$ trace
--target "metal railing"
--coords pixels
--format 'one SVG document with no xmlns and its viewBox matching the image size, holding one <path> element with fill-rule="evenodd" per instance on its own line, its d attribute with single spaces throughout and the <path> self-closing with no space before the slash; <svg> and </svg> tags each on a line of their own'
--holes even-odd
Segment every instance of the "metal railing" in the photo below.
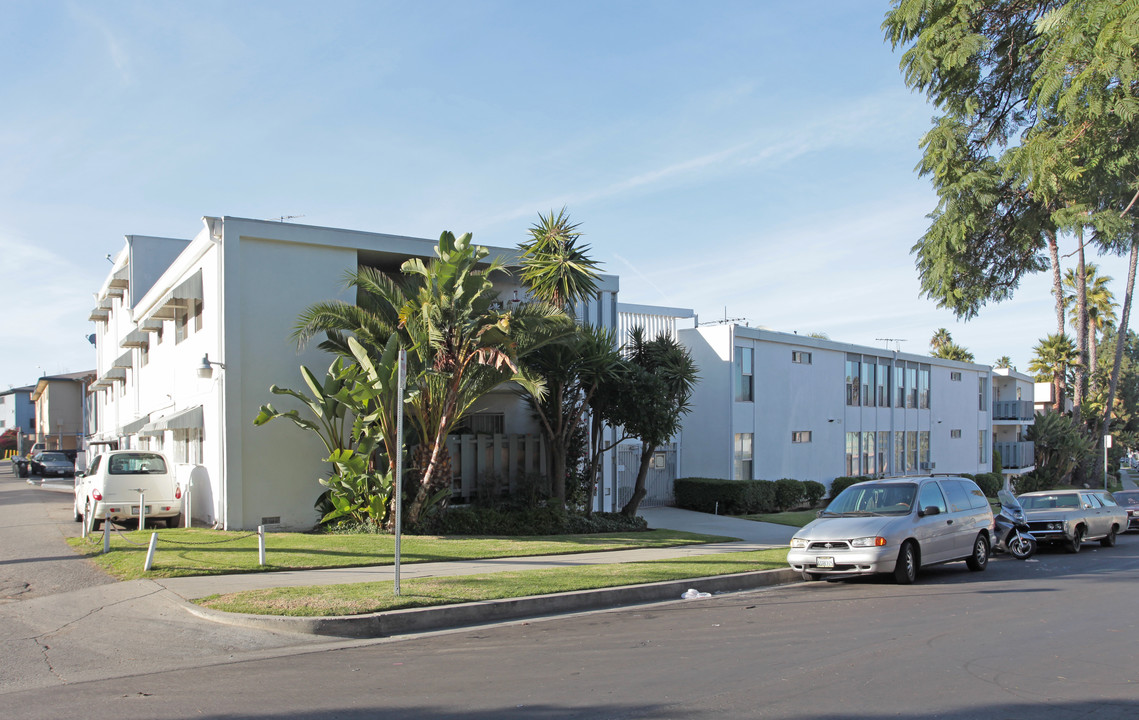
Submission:
<svg viewBox="0 0 1139 720">
<path fill-rule="evenodd" d="M 1012 420 L 1025 422 L 1034 420 L 1035 414 L 1032 401 L 1018 400 L 993 401 L 993 412 L 992 416 L 993 420 Z"/>
<path fill-rule="evenodd" d="M 1034 455 L 1034 443 L 1030 441 L 1022 441 L 1020 442 L 996 442 L 993 447 L 1000 453 L 1002 465 L 1006 469 L 1031 467 L 1035 464 Z"/>
</svg>

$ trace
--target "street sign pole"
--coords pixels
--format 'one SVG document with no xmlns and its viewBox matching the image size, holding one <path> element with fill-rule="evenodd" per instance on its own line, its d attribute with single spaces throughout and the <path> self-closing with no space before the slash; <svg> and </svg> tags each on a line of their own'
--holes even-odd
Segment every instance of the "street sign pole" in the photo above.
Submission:
<svg viewBox="0 0 1139 720">
<path fill-rule="evenodd" d="M 1104 455 L 1104 490 L 1108 491 L 1108 452 L 1112 445 L 1112 435 L 1103 435 Z"/>
<path fill-rule="evenodd" d="M 406 350 L 401 349 L 398 356 L 398 370 L 397 391 L 398 399 L 396 411 L 396 457 L 393 490 L 395 509 L 394 581 L 394 595 L 398 597 L 400 593 L 400 564 L 402 504 L 403 412 L 403 402 L 406 379 Z"/>
</svg>

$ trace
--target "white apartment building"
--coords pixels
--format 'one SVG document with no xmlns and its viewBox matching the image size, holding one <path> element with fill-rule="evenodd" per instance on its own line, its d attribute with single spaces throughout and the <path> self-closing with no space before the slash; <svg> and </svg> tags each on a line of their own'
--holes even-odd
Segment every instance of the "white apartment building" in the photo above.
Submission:
<svg viewBox="0 0 1139 720">
<path fill-rule="evenodd" d="M 231 529 L 249 529 L 265 523 L 296 529 L 311 528 L 317 520 L 312 504 L 323 489 L 316 480 L 326 471 L 323 448 L 316 437 L 283 420 L 255 428 L 252 423 L 262 404 L 271 403 L 282 410 L 300 405 L 290 398 L 269 393 L 270 385 L 307 390 L 298 366 L 305 365 L 321 378 L 334 358 L 318 348 L 319 337 L 300 350 L 290 336 L 299 314 L 312 303 L 337 299 L 354 304 L 355 292 L 345 288 L 345 275 L 365 264 L 394 272 L 408 257 L 434 258 L 434 240 L 232 217 L 205 217 L 202 229 L 190 240 L 129 235 L 98 295 L 90 318 L 96 323 L 97 379 L 95 383 L 97 430 L 91 441 L 162 450 L 172 458 L 183 481 L 192 481 L 191 516 L 198 522 Z M 468 491 L 476 475 L 490 471 L 519 472 L 523 454 L 528 468 L 537 469 L 535 430 L 529 411 L 514 393 L 506 389 L 485 400 L 470 423 L 486 437 L 457 442 L 453 449 L 459 491 Z M 603 275 L 596 300 L 577 310 L 582 321 L 612 327 L 616 325 L 618 278 Z M 500 280 L 503 301 L 517 300 L 519 285 L 512 279 Z M 616 498 L 614 472 L 607 468 L 603 496 Z M 490 247 L 492 255 L 514 259 L 514 250 Z M 204 357 L 213 372 L 200 377 Z"/>
<path fill-rule="evenodd" d="M 1005 368 L 997 368 L 992 370 L 993 378 L 993 446 L 1000 454 L 1004 476 L 1008 477 L 1026 473 L 1035 469 L 1034 454 L 1034 443 L 1026 439 L 1027 429 L 1033 425 L 1035 416 L 1034 401 L 1035 384 L 1033 377 Z"/>
<path fill-rule="evenodd" d="M 783 477 L 828 483 L 837 476 L 990 472 L 993 434 L 990 367 L 729 324 L 682 329 L 678 334 L 700 369 L 701 383 L 684 426 L 682 476 L 775 480 Z"/>
</svg>

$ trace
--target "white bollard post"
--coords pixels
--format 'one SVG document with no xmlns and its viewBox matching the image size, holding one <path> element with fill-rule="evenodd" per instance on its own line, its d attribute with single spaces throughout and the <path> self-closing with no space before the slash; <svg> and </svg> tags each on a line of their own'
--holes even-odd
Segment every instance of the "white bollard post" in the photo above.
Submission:
<svg viewBox="0 0 1139 720">
<path fill-rule="evenodd" d="M 103 538 L 103 553 L 106 554 L 110 552 L 110 522 L 109 518 L 105 518 L 103 522 L 104 537 Z"/>
<path fill-rule="evenodd" d="M 145 525 L 146 508 L 145 507 L 145 493 L 140 490 L 140 501 L 138 521 L 138 528 L 140 531 L 144 529 Z"/>
<path fill-rule="evenodd" d="M 264 526 L 259 524 L 258 529 L 258 539 L 259 561 L 259 566 L 265 566 L 265 545 Z"/>
<path fill-rule="evenodd" d="M 151 535 L 144 567 L 144 571 L 149 572 L 151 569 L 153 563 L 153 559 L 156 548 L 157 538 L 157 533 L 155 532 Z"/>
<path fill-rule="evenodd" d="M 188 479 L 183 501 L 184 527 L 189 529 L 191 526 L 191 513 L 192 509 L 191 494 L 192 482 Z"/>
</svg>

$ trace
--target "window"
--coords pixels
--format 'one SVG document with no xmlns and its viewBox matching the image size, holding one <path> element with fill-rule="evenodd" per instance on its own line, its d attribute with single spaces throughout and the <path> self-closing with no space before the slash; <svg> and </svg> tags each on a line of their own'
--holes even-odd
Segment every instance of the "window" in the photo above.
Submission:
<svg viewBox="0 0 1139 720">
<path fill-rule="evenodd" d="M 962 376 L 961 372 L 954 371 L 950 373 L 950 381 L 960 382 L 962 380 Z"/>
<path fill-rule="evenodd" d="M 792 362 L 799 364 L 812 364 L 812 356 L 811 352 L 799 351 L 792 351 Z"/>
<path fill-rule="evenodd" d="M 914 472 L 917 468 L 918 453 L 917 436 L 917 431 L 906 431 L 906 472 Z"/>
<path fill-rule="evenodd" d="M 901 408 L 905 408 L 905 393 L 904 378 L 905 372 L 904 363 L 899 361 L 894 368 L 895 386 L 894 407 Z"/>
<path fill-rule="evenodd" d="M 812 438 L 812 431 L 792 431 L 792 443 L 810 443 Z"/>
<path fill-rule="evenodd" d="M 987 410 L 987 382 L 985 377 L 979 377 L 979 410 L 983 411 Z"/>
<path fill-rule="evenodd" d="M 202 428 L 190 428 L 188 429 L 177 429 L 173 431 L 174 449 L 174 460 L 179 463 L 202 464 Z"/>
<path fill-rule="evenodd" d="M 962 436 L 962 431 L 959 429 L 952 429 L 950 432 L 951 439 L 960 439 Z"/>
<path fill-rule="evenodd" d="M 856 406 L 860 405 L 860 380 L 859 376 L 860 364 L 859 360 L 856 355 L 854 358 L 848 357 L 846 361 L 846 405 L 851 406 Z"/>
<path fill-rule="evenodd" d="M 188 335 L 189 319 L 189 307 L 179 307 L 176 312 L 175 323 L 175 344 L 181 343 Z"/>
<path fill-rule="evenodd" d="M 893 454 L 894 460 L 894 474 L 900 474 L 904 472 L 905 464 L 904 460 L 905 454 L 905 435 L 904 431 L 894 431 L 894 450 Z"/>
<path fill-rule="evenodd" d="M 986 442 L 986 430 L 979 430 L 979 462 L 983 464 L 988 462 Z"/>
<path fill-rule="evenodd" d="M 876 448 L 876 432 L 866 432 L 862 434 L 862 472 L 868 475 L 872 475 L 879 471 L 876 468 L 876 461 L 877 457 Z"/>
<path fill-rule="evenodd" d="M 886 361 L 879 360 L 876 369 L 876 383 L 877 405 L 881 407 L 890 407 L 889 384 L 889 374 L 890 368 Z"/>
<path fill-rule="evenodd" d="M 6 427 L 6 421 L 4 420 L 0 420 L 0 428 L 2 428 Z"/>
<path fill-rule="evenodd" d="M 505 434 L 505 414 L 500 412 L 477 412 L 465 417 L 460 423 L 459 427 L 454 432 L 458 434 Z"/>
<path fill-rule="evenodd" d="M 919 407 L 923 409 L 929 409 L 930 405 L 930 366 L 926 365 L 922 365 L 919 369 Z"/>
<path fill-rule="evenodd" d="M 921 488 L 918 498 L 918 504 L 920 509 L 925 510 L 931 507 L 936 507 L 942 513 L 947 513 L 947 508 L 944 497 L 941 490 L 936 482 L 929 482 Z"/>
<path fill-rule="evenodd" d="M 737 433 L 734 437 L 734 479 L 741 480 L 752 480 L 753 462 L 753 433 Z"/>
<path fill-rule="evenodd" d="M 876 363 L 872 361 L 867 361 L 862 363 L 861 387 L 863 392 L 861 392 L 863 405 L 872 407 L 875 406 L 876 393 L 874 393 L 874 385 L 876 374 Z"/>
<path fill-rule="evenodd" d="M 915 365 L 906 364 L 906 407 L 910 409 L 916 409 L 918 405 L 917 368 Z"/>
<path fill-rule="evenodd" d="M 860 474 L 859 456 L 860 448 L 860 433 L 854 432 L 848 432 L 845 434 L 846 440 L 846 451 L 845 455 L 846 461 L 846 476 L 856 476 Z"/>
<path fill-rule="evenodd" d="M 879 431 L 877 434 L 877 472 L 881 474 L 886 474 L 889 470 L 888 457 L 889 431 Z"/>
<path fill-rule="evenodd" d="M 193 330 L 196 332 L 202 329 L 203 300 L 199 299 L 195 299 L 193 302 L 192 312 L 193 324 Z"/>
<path fill-rule="evenodd" d="M 920 431 L 918 439 L 919 447 L 919 467 L 927 469 L 930 467 L 931 458 L 930 455 L 930 431 Z"/>
<path fill-rule="evenodd" d="M 735 400 L 739 402 L 750 402 L 754 400 L 754 348 L 735 347 Z"/>
</svg>

